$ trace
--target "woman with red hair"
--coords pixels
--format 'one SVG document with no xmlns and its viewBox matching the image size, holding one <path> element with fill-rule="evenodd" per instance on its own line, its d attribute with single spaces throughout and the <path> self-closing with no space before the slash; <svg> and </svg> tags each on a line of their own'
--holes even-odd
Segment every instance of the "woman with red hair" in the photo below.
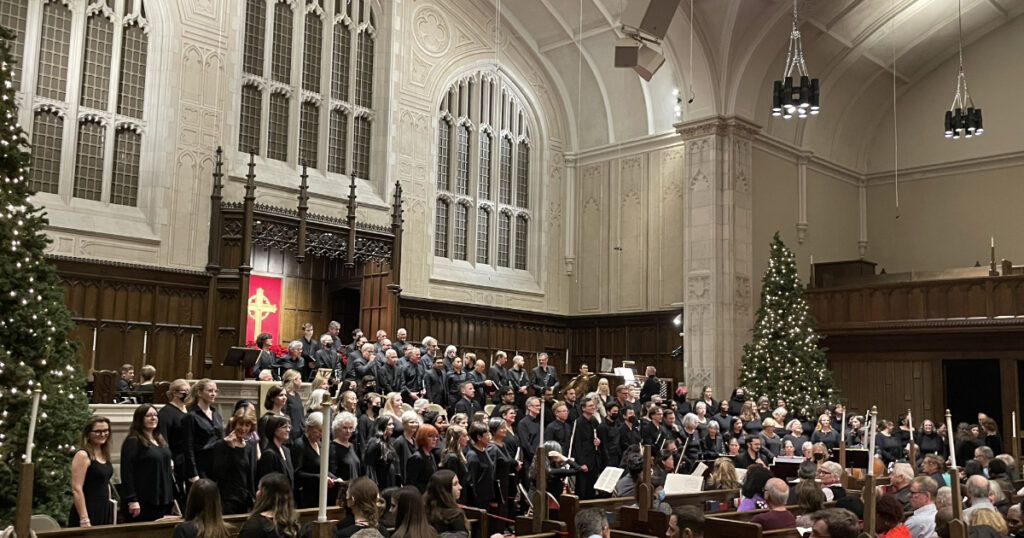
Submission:
<svg viewBox="0 0 1024 538">
<path fill-rule="evenodd" d="M 432 453 L 439 440 L 439 435 L 437 430 L 433 425 L 425 424 L 418 428 L 415 438 L 417 449 L 409 458 L 406 464 L 406 471 L 405 484 L 417 487 L 421 493 L 425 491 L 431 475 L 439 469 Z"/>
</svg>

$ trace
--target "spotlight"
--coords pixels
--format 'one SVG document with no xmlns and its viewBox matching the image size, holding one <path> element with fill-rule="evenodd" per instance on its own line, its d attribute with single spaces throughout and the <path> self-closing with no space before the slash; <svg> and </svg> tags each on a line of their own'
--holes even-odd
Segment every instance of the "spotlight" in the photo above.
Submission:
<svg viewBox="0 0 1024 538">
<path fill-rule="evenodd" d="M 639 35 L 634 37 L 625 37 L 617 40 L 615 50 L 615 67 L 626 67 L 631 68 L 647 81 L 651 79 L 653 75 L 664 63 L 665 57 L 642 40 Z"/>
</svg>

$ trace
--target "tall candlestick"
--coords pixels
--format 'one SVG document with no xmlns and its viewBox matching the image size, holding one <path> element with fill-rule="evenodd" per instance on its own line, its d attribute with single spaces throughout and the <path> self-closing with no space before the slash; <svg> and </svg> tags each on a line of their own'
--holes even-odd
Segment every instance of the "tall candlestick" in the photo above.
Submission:
<svg viewBox="0 0 1024 538">
<path fill-rule="evenodd" d="M 328 457 L 330 449 L 328 432 L 323 431 L 321 436 L 320 445 L 319 493 L 318 521 L 322 523 L 327 522 L 327 513 L 328 465 L 330 458 Z M 329 393 L 325 391 L 321 404 L 323 416 L 323 423 L 326 429 L 331 422 L 332 401 Z"/>
<path fill-rule="evenodd" d="M 952 423 L 951 414 L 948 408 L 946 411 L 946 420 L 948 441 L 948 445 L 950 448 L 950 457 L 953 468 L 957 467 L 955 449 L 954 451 L 955 446 Z"/>
<path fill-rule="evenodd" d="M 874 475 L 874 464 L 875 442 L 877 426 L 877 407 L 873 405 L 868 418 L 868 426 L 867 435 L 869 435 L 869 446 L 868 453 L 869 457 L 868 462 L 868 475 Z"/>
<path fill-rule="evenodd" d="M 34 440 L 34 436 L 38 413 L 38 409 L 42 390 L 37 387 L 33 392 L 33 399 L 31 411 L 27 445 L 26 450 L 25 463 L 31 463 Z"/>
</svg>

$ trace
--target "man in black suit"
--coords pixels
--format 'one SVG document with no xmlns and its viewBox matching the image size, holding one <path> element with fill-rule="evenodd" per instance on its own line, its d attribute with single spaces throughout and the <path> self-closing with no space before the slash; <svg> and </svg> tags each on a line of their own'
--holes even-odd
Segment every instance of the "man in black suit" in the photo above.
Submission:
<svg viewBox="0 0 1024 538">
<path fill-rule="evenodd" d="M 373 371 L 379 388 L 382 394 L 400 391 L 403 379 L 397 363 L 397 355 L 395 351 L 389 348 L 385 350 L 383 360 L 379 357 L 375 357 Z"/>
<path fill-rule="evenodd" d="M 351 356 L 353 352 L 358 354 L 360 350 L 362 342 L 359 340 L 364 337 L 361 329 L 357 328 L 352 331 L 352 343 L 344 347 L 347 355 Z"/>
<path fill-rule="evenodd" d="M 545 388 L 550 387 L 556 392 L 560 384 L 558 380 L 557 373 L 554 367 L 548 364 L 548 356 L 545 352 L 538 355 L 538 366 L 532 370 L 531 383 L 536 395 L 542 395 Z"/>
<path fill-rule="evenodd" d="M 400 390 L 402 394 L 403 400 L 411 405 L 418 399 L 427 395 L 425 385 L 424 373 L 420 363 L 420 356 L 418 348 L 410 347 L 410 352 L 407 357 L 408 363 L 401 369 L 398 377 L 400 380 L 400 386 L 395 390 Z M 435 401 L 428 396 L 428 400 L 433 403 L 441 403 Z M 389 350 L 388 353 L 394 353 L 394 350 Z"/>
<path fill-rule="evenodd" d="M 445 374 L 443 366 L 443 359 L 440 357 L 436 357 L 433 362 L 432 368 L 424 375 L 424 382 L 426 394 L 426 398 L 431 402 L 448 409 L 448 397 L 445 379 Z M 414 347 L 410 347 L 407 357 L 415 355 L 419 362 L 419 349 Z"/>
<path fill-rule="evenodd" d="M 568 451 L 572 426 L 566 420 L 568 415 L 567 406 L 563 403 L 559 403 L 554 406 L 553 413 L 555 419 L 545 427 L 545 441 L 550 440 L 557 441 L 561 446 L 563 451 Z"/>
<path fill-rule="evenodd" d="M 486 372 L 486 363 L 482 360 L 476 360 L 473 365 L 473 369 L 467 372 L 467 380 L 473 382 L 475 391 L 475 399 L 482 409 L 486 402 L 486 395 L 488 390 L 494 392 L 494 382 L 488 379 Z M 466 360 L 471 360 L 470 357 L 475 355 L 470 353 L 466 353 Z"/>
<path fill-rule="evenodd" d="M 496 388 L 501 389 L 510 386 L 510 382 L 508 370 L 503 366 L 507 361 L 507 354 L 503 351 L 498 351 L 495 355 L 494 360 L 494 364 L 489 368 L 488 377 Z M 493 399 L 493 403 L 498 403 L 500 396 L 500 390 L 494 392 Z"/>
<path fill-rule="evenodd" d="M 518 408 L 525 409 L 525 403 L 527 399 L 529 390 L 529 374 L 524 367 L 524 358 L 520 355 L 513 356 L 513 366 L 508 371 L 509 381 L 515 392 L 515 403 Z"/>
<path fill-rule="evenodd" d="M 661 384 L 656 374 L 656 368 L 653 366 L 647 366 L 645 374 L 646 375 L 646 379 L 642 387 L 640 397 L 640 403 L 642 404 L 650 401 L 653 396 L 660 394 Z"/>
<path fill-rule="evenodd" d="M 129 392 L 133 390 L 132 382 L 135 374 L 133 365 L 127 363 L 122 365 L 120 372 L 120 377 L 117 381 L 115 387 L 115 392 Z"/>
<path fill-rule="evenodd" d="M 472 422 L 475 412 L 483 411 L 481 407 L 475 398 L 475 391 L 472 381 L 465 381 L 460 386 L 461 397 L 455 405 L 455 413 L 464 413 Z"/>
<path fill-rule="evenodd" d="M 594 416 L 596 409 L 596 402 L 594 398 L 582 400 L 581 407 L 581 415 L 575 424 L 575 431 L 572 449 L 572 456 L 581 467 L 581 472 L 577 477 L 576 492 L 581 500 L 590 499 L 595 496 L 594 487 L 601 470 L 604 466 L 601 455 L 600 447 L 601 441 L 598 436 L 598 421 Z"/>
<path fill-rule="evenodd" d="M 528 468 L 532 461 L 538 445 L 541 428 L 539 414 L 541 410 L 541 406 L 540 399 L 536 397 L 529 397 L 526 401 L 526 416 L 520 420 L 517 428 L 517 432 L 523 451 L 523 460 L 524 466 Z"/>
<path fill-rule="evenodd" d="M 312 323 L 307 322 L 302 324 L 303 334 L 298 340 L 302 342 L 302 353 L 304 357 L 307 357 L 307 360 L 313 360 L 321 344 L 314 336 L 314 328 Z"/>
<path fill-rule="evenodd" d="M 335 352 L 340 349 L 344 347 L 340 336 L 339 335 L 341 325 L 336 321 L 330 321 L 328 325 L 328 334 L 330 334 L 332 338 L 332 347 Z"/>
<path fill-rule="evenodd" d="M 396 339 L 392 343 L 392 348 L 394 349 L 401 355 L 405 353 L 405 349 L 408 344 L 407 339 L 407 332 L 405 328 L 400 328 L 396 333 Z"/>
</svg>

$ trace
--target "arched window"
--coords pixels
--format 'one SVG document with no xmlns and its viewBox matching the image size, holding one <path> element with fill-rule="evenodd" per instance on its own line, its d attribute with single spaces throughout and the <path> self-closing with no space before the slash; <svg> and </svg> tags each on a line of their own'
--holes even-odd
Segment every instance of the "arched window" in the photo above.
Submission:
<svg viewBox="0 0 1024 538">
<path fill-rule="evenodd" d="M 23 80 L 21 67 L 16 67 L 14 83 L 31 118 L 30 138 L 33 143 L 34 162 L 29 177 L 30 185 L 38 191 L 117 205 L 137 206 L 143 144 L 146 139 L 143 117 L 149 38 L 149 24 L 143 0 L 82 0 L 83 9 L 73 9 L 63 0 L 40 0 L 40 9 L 29 9 L 31 3 L 24 0 L 0 0 L 0 24 L 14 29 L 16 36 L 12 49 L 19 63 L 35 65 L 35 80 Z M 39 40 L 25 46 L 26 34 Z"/>
<path fill-rule="evenodd" d="M 435 256 L 457 261 L 466 261 L 476 265 L 528 271 L 530 198 L 532 171 L 530 130 L 521 98 L 508 81 L 494 72 L 473 74 L 453 84 L 441 99 L 438 118 L 436 185 L 438 200 L 435 222 Z M 471 256 L 469 240 L 476 236 L 476 256 Z M 491 180 L 497 177 L 496 189 Z"/>
<path fill-rule="evenodd" d="M 369 179 L 371 175 L 372 124 L 375 118 L 372 101 L 376 19 L 369 1 L 362 0 L 246 0 L 244 26 L 238 151 L 263 155 L 273 159 L 322 170 L 326 173 L 349 174 L 361 179 Z M 295 54 L 301 54 L 299 72 L 292 69 Z"/>
</svg>

